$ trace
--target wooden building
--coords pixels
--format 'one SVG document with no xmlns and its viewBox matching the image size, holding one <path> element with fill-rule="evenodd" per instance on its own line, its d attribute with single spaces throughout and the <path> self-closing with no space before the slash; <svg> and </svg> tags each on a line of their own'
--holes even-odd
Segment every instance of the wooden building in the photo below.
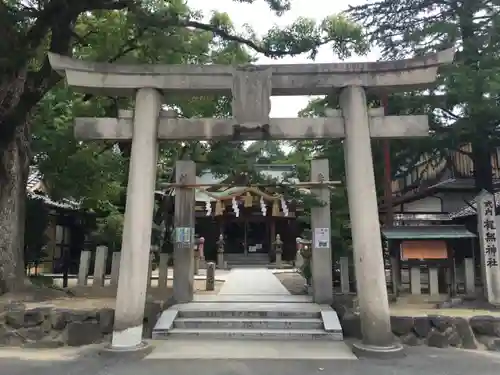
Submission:
<svg viewBox="0 0 500 375">
<path fill-rule="evenodd" d="M 393 195 L 392 200 L 394 216 L 393 228 L 383 228 L 382 233 L 391 245 L 391 255 L 399 259 L 403 270 L 407 264 L 420 264 L 424 270 L 429 265 L 439 266 L 440 271 L 440 291 L 452 295 L 464 291 L 465 259 L 472 259 L 476 275 L 480 275 L 480 262 L 475 203 L 477 193 L 474 182 L 474 166 L 472 161 L 466 154 L 471 152 L 470 144 L 466 144 L 461 147 L 462 152 L 451 151 L 437 164 L 432 158 L 424 156 L 412 170 L 394 179 L 392 185 Z M 493 151 L 491 157 L 495 187 L 500 181 L 499 157 L 498 151 Z M 387 203 L 383 199 L 379 204 L 380 215 L 383 220 L 387 212 Z M 498 207 L 500 197 L 495 198 Z M 477 284 L 482 283 L 478 277 Z"/>
<path fill-rule="evenodd" d="M 88 223 L 89 215 L 81 210 L 80 211 L 78 202 L 66 199 L 59 201 L 52 200 L 48 195 L 48 189 L 43 180 L 43 176 L 36 168 L 31 167 L 29 177 L 27 183 L 27 198 L 40 201 L 47 212 L 48 212 L 45 233 L 45 241 L 41 241 L 42 249 L 25 249 L 25 254 L 35 254 L 41 250 L 46 255 L 40 259 L 25 259 L 28 274 L 45 273 L 63 273 L 76 274 L 78 270 L 78 266 L 80 253 L 85 244 L 85 234 Z M 27 213 L 27 217 L 35 215 L 39 214 L 35 212 L 33 213 Z"/>
<path fill-rule="evenodd" d="M 276 187 L 254 187 L 246 182 L 233 177 L 223 176 L 217 176 L 207 169 L 202 172 L 197 178 L 197 183 L 205 185 L 215 185 L 196 188 L 196 219 L 195 230 L 197 237 L 205 237 L 205 257 L 210 260 L 216 260 L 217 244 L 220 235 L 224 235 L 226 260 L 230 263 L 249 264 L 274 261 L 274 249 L 273 244 L 278 233 L 283 241 L 283 260 L 292 262 L 296 253 L 296 239 L 302 231 L 302 226 L 296 217 L 302 214 L 302 208 L 299 202 L 276 193 Z M 294 169 L 294 165 L 256 165 L 255 167 L 263 178 L 275 182 L 282 182 Z M 227 184 L 223 187 L 217 187 L 217 184 Z M 287 179 L 292 183 L 298 181 Z"/>
</svg>

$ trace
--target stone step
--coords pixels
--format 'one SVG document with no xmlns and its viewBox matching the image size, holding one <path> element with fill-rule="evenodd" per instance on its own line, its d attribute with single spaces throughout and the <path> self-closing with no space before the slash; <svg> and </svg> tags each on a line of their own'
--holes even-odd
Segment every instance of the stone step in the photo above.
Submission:
<svg viewBox="0 0 500 375">
<path fill-rule="evenodd" d="M 318 330 L 323 329 L 323 324 L 321 319 L 317 318 L 302 318 L 272 319 L 246 318 L 179 318 L 174 321 L 174 328 L 193 329 L 254 329 L 263 330 L 279 329 Z"/>
<path fill-rule="evenodd" d="M 323 330 L 317 329 L 272 329 L 268 330 L 262 329 L 192 329 L 174 328 L 168 332 L 165 336 L 156 335 L 157 339 L 170 337 L 188 339 L 186 338 L 213 339 L 255 339 L 278 340 L 324 340 L 341 341 L 343 336 L 335 333 L 329 333 Z"/>
<path fill-rule="evenodd" d="M 317 319 L 321 317 L 321 313 L 316 311 L 298 310 L 281 311 L 275 310 L 262 310 L 258 309 L 250 310 L 228 310 L 181 310 L 178 314 L 178 318 L 224 318 L 222 319 L 231 318 L 250 318 L 273 319 L 293 318 L 298 319 Z"/>
</svg>

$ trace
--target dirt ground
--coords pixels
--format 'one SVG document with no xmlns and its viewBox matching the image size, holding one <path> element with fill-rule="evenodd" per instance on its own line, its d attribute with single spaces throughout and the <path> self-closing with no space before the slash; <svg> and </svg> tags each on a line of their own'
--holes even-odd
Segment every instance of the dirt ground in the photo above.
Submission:
<svg viewBox="0 0 500 375">
<path fill-rule="evenodd" d="M 110 307 L 111 308 L 115 307 L 116 288 L 109 286 L 101 288 L 94 288 L 90 286 L 82 287 L 76 287 L 65 289 L 57 289 L 41 286 L 32 286 L 25 293 L 7 294 L 0 296 L 0 307 L 14 303 L 23 303 L 27 309 L 46 306 L 69 309 L 82 310 L 90 310 Z M 166 301 L 172 294 L 172 280 L 169 279 L 166 290 L 161 290 L 155 287 L 150 287 L 148 291 L 147 299 L 153 301 Z M 195 280 L 194 284 L 195 294 L 216 294 L 220 289 L 223 282 L 216 282 L 214 291 L 207 292 L 205 289 L 205 280 Z"/>
<path fill-rule="evenodd" d="M 305 284 L 305 280 L 300 274 L 291 272 L 289 273 L 279 273 L 275 275 L 285 287 L 292 295 L 306 295 L 307 292 L 304 286 Z"/>
</svg>

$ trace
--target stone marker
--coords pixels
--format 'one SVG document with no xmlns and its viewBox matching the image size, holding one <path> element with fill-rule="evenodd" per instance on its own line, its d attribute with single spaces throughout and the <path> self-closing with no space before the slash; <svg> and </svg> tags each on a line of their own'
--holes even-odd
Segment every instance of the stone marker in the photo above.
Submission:
<svg viewBox="0 0 500 375">
<path fill-rule="evenodd" d="M 465 288 L 466 294 L 471 295 L 475 294 L 476 290 L 475 285 L 475 269 L 474 258 L 465 258 L 464 261 L 464 266 L 463 264 L 464 270 Z"/>
<path fill-rule="evenodd" d="M 193 248 L 194 263 L 193 267 L 194 271 L 194 275 L 198 275 L 199 274 L 200 262 L 200 257 L 198 248 L 195 244 L 194 250 Z"/>
<path fill-rule="evenodd" d="M 98 246 L 96 250 L 94 266 L 93 282 L 92 287 L 103 287 L 105 284 L 106 260 L 107 260 L 108 248 L 105 246 Z"/>
<path fill-rule="evenodd" d="M 206 263 L 204 253 L 204 247 L 205 239 L 204 237 L 200 237 L 198 246 L 200 262 L 199 263 L 199 268 L 204 269 L 206 269 Z"/>
<path fill-rule="evenodd" d="M 411 294 L 414 295 L 421 295 L 421 273 L 420 266 L 416 266 L 414 265 L 410 267 L 410 284 Z"/>
<path fill-rule="evenodd" d="M 87 286 L 88 278 L 88 274 L 90 265 L 91 251 L 86 250 L 82 250 L 84 251 L 81 251 L 80 259 L 78 276 L 77 283 L 78 286 Z"/>
<path fill-rule="evenodd" d="M 500 255 L 498 250 L 499 242 L 496 225 L 495 214 L 496 208 L 494 195 L 484 190 L 477 196 L 478 227 L 478 231 L 480 246 L 482 276 L 484 292 L 488 302 L 494 305 L 500 306 Z"/>
<path fill-rule="evenodd" d="M 159 268 L 159 270 L 158 287 L 166 289 L 167 288 L 168 276 L 168 268 L 169 254 L 165 253 L 160 253 Z"/>
<path fill-rule="evenodd" d="M 428 268 L 429 274 L 429 281 L 428 279 L 429 287 L 429 294 L 435 296 L 439 295 L 439 285 L 438 270 L 440 270 L 436 267 L 430 267 Z"/>
<path fill-rule="evenodd" d="M 282 258 L 283 246 L 283 242 L 281 239 L 280 234 L 276 234 L 276 239 L 274 243 L 276 260 L 275 262 L 277 270 L 278 269 L 282 268 Z"/>
<path fill-rule="evenodd" d="M 116 251 L 112 253 L 111 278 L 111 285 L 116 287 L 118 284 L 119 275 L 120 259 L 121 253 L 117 251 Z"/>
<path fill-rule="evenodd" d="M 302 243 L 302 239 L 299 237 L 297 237 L 296 240 L 296 251 L 294 267 L 300 270 L 302 267 L 304 263 L 304 260 L 301 253 Z"/>
<path fill-rule="evenodd" d="M 349 258 L 347 257 L 340 257 L 339 260 L 340 275 L 341 291 L 344 294 L 348 294 L 350 291 L 349 269 Z"/>
<path fill-rule="evenodd" d="M 209 291 L 213 291 L 215 288 L 215 270 L 216 266 L 214 262 L 209 262 L 207 263 L 206 284 L 206 290 Z"/>
<path fill-rule="evenodd" d="M 192 188 L 185 188 L 181 187 L 176 189 L 175 200 L 175 227 L 174 250 L 174 277 L 173 286 L 174 300 L 178 303 L 184 303 L 191 302 L 193 298 L 194 288 L 194 269 L 193 264 L 194 260 L 193 251 L 194 244 L 195 216 L 195 190 Z M 196 181 L 196 166 L 194 162 L 189 160 L 181 160 L 176 162 L 175 172 L 176 174 L 176 182 L 180 184 L 194 184 Z"/>
<path fill-rule="evenodd" d="M 225 243 L 224 239 L 223 234 L 220 234 L 218 241 L 216 242 L 217 250 L 217 268 L 222 269 L 226 268 L 225 267 L 224 258 L 224 251 Z"/>
<path fill-rule="evenodd" d="M 312 265 L 311 263 L 312 275 L 313 299 L 315 303 L 332 305 L 333 299 L 333 282 L 332 265 L 331 242 L 331 223 L 330 200 L 330 188 L 326 186 L 311 188 L 311 192 L 319 199 L 322 204 L 321 206 L 315 206 L 311 208 L 311 227 L 313 234 L 313 242 L 311 246 L 312 252 Z M 318 182 L 329 181 L 329 164 L 328 159 L 313 159 L 311 163 L 311 182 Z"/>
</svg>

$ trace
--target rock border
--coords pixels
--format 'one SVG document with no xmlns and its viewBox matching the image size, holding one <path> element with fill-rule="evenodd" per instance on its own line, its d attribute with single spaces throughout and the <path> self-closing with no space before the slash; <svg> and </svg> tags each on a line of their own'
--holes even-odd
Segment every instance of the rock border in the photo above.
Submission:
<svg viewBox="0 0 500 375">
<path fill-rule="evenodd" d="M 90 310 L 77 310 L 52 307 L 41 307 L 26 309 L 25 304 L 12 304 L 6 306 L 0 314 L 0 346 L 9 346 L 39 348 L 53 348 L 65 346 L 71 346 L 75 347 L 109 341 L 113 328 L 115 312 L 113 308 L 105 308 Z M 166 302 L 147 302 L 145 306 L 143 338 L 151 338 L 153 328 L 161 312 L 168 307 Z"/>
<path fill-rule="evenodd" d="M 411 346 L 425 345 L 438 348 L 446 348 L 451 347 L 469 349 L 485 349 L 493 351 L 500 351 L 500 317 L 486 316 L 475 316 L 468 318 L 437 315 L 429 315 L 427 316 L 391 316 L 391 325 L 394 336 L 403 344 Z M 344 307 L 336 309 L 339 317 L 345 338 L 351 338 L 362 339 L 360 315 Z"/>
</svg>

